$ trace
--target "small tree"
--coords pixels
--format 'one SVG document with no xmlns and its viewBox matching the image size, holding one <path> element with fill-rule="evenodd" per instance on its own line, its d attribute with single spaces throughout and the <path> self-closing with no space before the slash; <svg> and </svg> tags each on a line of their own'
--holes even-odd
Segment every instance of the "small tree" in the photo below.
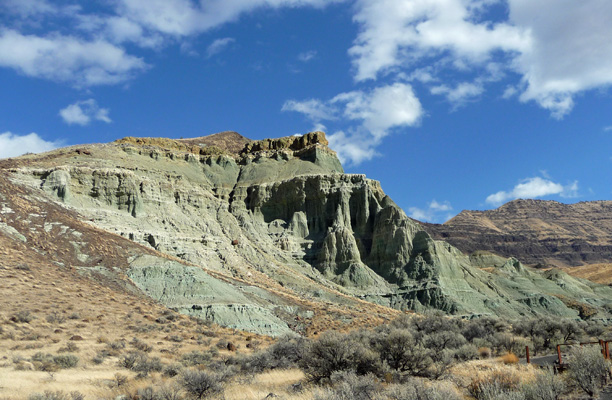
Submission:
<svg viewBox="0 0 612 400">
<path fill-rule="evenodd" d="M 568 357 L 569 366 L 569 377 L 574 383 L 590 396 L 593 397 L 598 393 L 600 388 L 605 384 L 609 375 L 610 368 L 609 364 L 604 358 L 600 351 L 599 347 L 575 347 L 570 350 Z"/>
</svg>

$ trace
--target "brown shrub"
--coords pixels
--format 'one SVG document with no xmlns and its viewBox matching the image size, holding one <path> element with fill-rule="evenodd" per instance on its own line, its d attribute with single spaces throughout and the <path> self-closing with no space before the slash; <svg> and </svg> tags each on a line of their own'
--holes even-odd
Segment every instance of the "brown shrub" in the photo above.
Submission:
<svg viewBox="0 0 612 400">
<path fill-rule="evenodd" d="M 517 356 L 514 354 L 510 352 L 501 357 L 501 361 L 505 364 L 507 365 L 510 364 L 517 364 L 519 360 Z"/>
<path fill-rule="evenodd" d="M 486 347 L 481 347 L 479 348 L 478 349 L 478 353 L 481 359 L 485 359 L 490 358 L 492 353 L 490 348 Z"/>
</svg>

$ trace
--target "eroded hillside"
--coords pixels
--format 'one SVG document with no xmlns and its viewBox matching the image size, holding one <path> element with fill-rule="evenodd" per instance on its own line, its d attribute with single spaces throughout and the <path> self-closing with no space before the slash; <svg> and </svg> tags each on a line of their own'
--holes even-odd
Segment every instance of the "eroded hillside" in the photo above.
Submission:
<svg viewBox="0 0 612 400">
<path fill-rule="evenodd" d="M 513 256 L 528 264 L 544 266 L 578 266 L 586 264 L 609 263 L 612 258 L 612 201 L 599 201 L 564 204 L 555 201 L 535 200 L 514 200 L 494 210 L 480 211 L 464 211 L 442 225 L 425 224 L 425 229 L 436 238 L 447 241 L 468 254 L 477 250 L 488 250 L 507 257 Z"/>
<path fill-rule="evenodd" d="M 394 314 L 390 308 L 376 307 L 373 303 L 401 310 L 439 309 L 456 315 L 503 315 L 510 318 L 541 313 L 574 318 L 588 311 L 589 317 L 608 319 L 612 289 L 574 278 L 556 270 L 545 274 L 525 268 L 515 258 L 492 264 L 487 258 L 472 259 L 447 243 L 435 240 L 412 220 L 384 193 L 379 183 L 362 175 L 346 174 L 321 131 L 297 137 L 251 141 L 231 131 L 209 137 L 185 140 L 149 138 L 127 138 L 110 144 L 79 146 L 3 161 L 0 167 L 9 174 L 12 184 L 29 191 L 31 197 L 63 208 L 78 221 L 89 221 L 93 226 L 145 247 L 151 252 L 126 258 L 121 277 L 128 287 L 137 288 L 154 299 L 185 314 L 202 317 L 227 326 L 268 334 L 281 334 L 288 331 L 316 332 L 325 320 L 332 326 L 357 326 L 383 320 Z M 114 267 L 83 252 L 84 245 L 65 244 L 70 251 L 81 251 L 72 262 L 78 269 L 90 263 L 106 273 Z M 24 229 L 7 220 L 5 230 L 22 234 Z"/>
</svg>

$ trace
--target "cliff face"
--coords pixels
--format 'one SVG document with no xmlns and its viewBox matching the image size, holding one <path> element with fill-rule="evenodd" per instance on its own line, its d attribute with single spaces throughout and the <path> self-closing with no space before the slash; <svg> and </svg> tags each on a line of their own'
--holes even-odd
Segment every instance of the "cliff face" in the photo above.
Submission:
<svg viewBox="0 0 612 400">
<path fill-rule="evenodd" d="M 401 310 L 438 309 L 465 316 L 486 314 L 512 316 L 539 314 L 578 317 L 574 304 L 587 304 L 595 310 L 598 318 L 610 318 L 606 307 L 612 304 L 612 289 L 562 275 L 544 275 L 524 267 L 517 261 L 483 257 L 471 259 L 446 242 L 434 240 L 419 224 L 408 218 L 382 190 L 379 183 L 360 175 L 345 174 L 321 131 L 302 136 L 251 142 L 234 133 L 214 135 L 214 144 L 206 138 L 184 140 L 128 138 L 111 144 L 62 149 L 42 156 L 24 157 L 1 164 L 16 184 L 26 186 L 70 210 L 75 210 L 100 228 L 184 261 L 185 266 L 169 265 L 141 257 L 133 260 L 126 272 L 132 283 L 146 294 L 182 312 L 211 319 L 229 326 L 278 334 L 287 330 L 286 315 L 309 315 L 310 309 L 280 298 L 269 289 L 285 291 L 295 298 L 341 306 L 354 303 L 356 298 Z M 223 282 L 233 285 L 240 281 L 240 293 L 226 296 L 211 277 L 224 276 Z M 237 142 L 245 144 L 239 152 Z"/>
<path fill-rule="evenodd" d="M 514 200 L 494 210 L 482 211 L 464 211 L 444 224 L 440 225 L 424 224 L 425 228 L 433 237 L 447 241 L 468 254 L 477 250 L 488 250 L 504 256 L 513 256 L 528 264 L 547 266 L 577 266 L 587 264 L 611 262 L 612 258 L 612 201 L 583 202 L 575 204 L 564 204 L 553 201 L 535 200 Z"/>
</svg>

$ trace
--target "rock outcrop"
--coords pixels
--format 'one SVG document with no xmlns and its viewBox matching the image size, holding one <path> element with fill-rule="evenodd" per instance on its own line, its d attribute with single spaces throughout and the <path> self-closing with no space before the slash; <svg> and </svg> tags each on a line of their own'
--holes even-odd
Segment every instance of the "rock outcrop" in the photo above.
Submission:
<svg viewBox="0 0 612 400">
<path fill-rule="evenodd" d="M 208 152 L 205 138 L 176 141 L 169 139 L 127 139 L 110 144 L 89 146 L 86 160 L 67 148 L 43 156 L 20 159 L 10 165 L 13 181 L 41 189 L 65 207 L 77 211 L 101 228 L 210 271 L 149 262 L 135 262 L 127 273 L 134 285 L 153 298 L 184 313 L 209 318 L 228 326 L 271 334 L 282 334 L 289 326 L 283 317 L 299 311 L 292 302 L 254 286 L 236 291 L 231 287 L 258 283 L 257 287 L 282 288 L 298 298 L 342 304 L 355 297 L 400 310 L 438 309 L 455 315 L 502 315 L 509 318 L 542 313 L 578 319 L 580 312 L 576 304 L 597 310 L 591 317 L 609 319 L 608 306 L 612 304 L 612 289 L 566 276 L 539 273 L 521 265 L 516 259 L 504 260 L 484 254 L 472 259 L 448 243 L 435 239 L 407 215 L 382 191 L 380 184 L 361 175 L 346 174 L 321 131 L 302 136 L 244 142 L 241 150 L 236 152 L 237 133 L 214 135 L 215 142 L 227 145 Z M 209 280 L 210 273 L 227 275 L 225 286 Z"/>
</svg>

